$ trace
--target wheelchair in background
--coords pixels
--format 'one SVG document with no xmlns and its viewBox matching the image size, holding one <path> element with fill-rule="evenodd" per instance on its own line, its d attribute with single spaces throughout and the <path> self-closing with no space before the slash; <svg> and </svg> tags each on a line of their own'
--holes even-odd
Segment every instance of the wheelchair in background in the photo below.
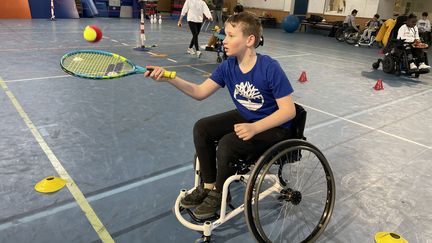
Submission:
<svg viewBox="0 0 432 243">
<path fill-rule="evenodd" d="M 183 189 L 177 198 L 173 210 L 179 222 L 186 227 L 204 233 L 198 242 L 210 242 L 212 231 L 237 215 L 244 212 L 248 228 L 258 242 L 314 242 L 322 234 L 329 222 L 332 214 L 335 202 L 335 181 L 328 161 L 319 149 L 307 141 L 303 135 L 306 119 L 306 112 L 300 105 L 296 104 L 296 116 L 293 120 L 291 128 L 293 139 L 284 140 L 274 145 L 257 158 L 253 156 L 235 161 L 230 165 L 237 169 L 236 174 L 228 178 L 224 184 L 222 194 L 222 203 L 219 214 L 209 219 L 201 220 L 196 218 L 191 211 L 180 206 L 180 200 L 201 184 L 199 159 L 195 156 L 195 179 L 194 188 L 189 190 Z M 241 182 L 247 186 L 243 198 L 243 204 L 236 207 L 227 202 L 230 184 L 234 182 Z M 184 217 L 189 215 L 189 221 Z"/>
<path fill-rule="evenodd" d="M 406 43 L 402 40 L 391 40 L 388 44 L 384 51 L 384 57 L 379 59 L 372 64 L 373 69 L 378 69 L 381 63 L 382 63 L 383 72 L 391 74 L 401 75 L 403 71 L 406 75 L 414 75 L 415 78 L 417 78 L 422 74 L 429 73 L 430 69 L 416 69 L 412 70 L 409 66 L 409 61 L 411 58 L 418 67 L 419 63 L 419 60 L 415 58 L 408 55 L 406 51 L 406 45 L 412 45 Z M 425 55 L 425 64 L 429 64 L 426 50 L 423 54 Z"/>
<path fill-rule="evenodd" d="M 422 74 L 429 73 L 430 69 L 410 69 L 409 64 L 411 60 L 418 66 L 420 61 L 407 53 L 406 48 L 413 48 L 410 43 L 405 43 L 404 40 L 397 39 L 397 34 L 399 29 L 407 20 L 407 16 L 399 16 L 396 20 L 395 24 L 388 38 L 389 38 L 387 44 L 383 49 L 384 57 L 379 59 L 371 65 L 373 69 L 378 69 L 381 63 L 384 72 L 386 73 L 400 75 L 403 73 L 410 76 L 413 75 L 416 79 Z M 425 64 L 429 65 L 428 59 L 426 50 L 422 53 L 424 54 Z"/>
</svg>

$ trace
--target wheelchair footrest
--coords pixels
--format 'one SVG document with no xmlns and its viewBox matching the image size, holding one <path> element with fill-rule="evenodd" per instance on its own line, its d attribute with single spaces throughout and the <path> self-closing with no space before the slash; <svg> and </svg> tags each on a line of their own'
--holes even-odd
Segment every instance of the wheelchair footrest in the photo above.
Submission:
<svg viewBox="0 0 432 243">
<path fill-rule="evenodd" d="M 194 222 L 199 223 L 203 223 L 207 221 L 214 221 L 220 218 L 219 214 L 214 214 L 216 215 L 208 218 L 202 219 L 198 219 L 193 213 L 190 209 L 185 209 L 186 211 Z"/>
<path fill-rule="evenodd" d="M 419 74 L 425 74 L 430 72 L 430 69 L 419 69 Z"/>
<path fill-rule="evenodd" d="M 198 219 L 193 213 L 191 209 L 189 209 L 181 208 L 180 212 L 181 211 L 185 210 L 194 222 L 199 223 L 203 223 L 207 221 L 214 221 L 219 219 L 220 217 L 220 215 L 219 214 L 215 214 L 214 216 L 208 218 L 202 219 Z M 236 208 L 230 203 L 229 202 L 228 206 L 231 210 L 235 210 Z"/>
</svg>

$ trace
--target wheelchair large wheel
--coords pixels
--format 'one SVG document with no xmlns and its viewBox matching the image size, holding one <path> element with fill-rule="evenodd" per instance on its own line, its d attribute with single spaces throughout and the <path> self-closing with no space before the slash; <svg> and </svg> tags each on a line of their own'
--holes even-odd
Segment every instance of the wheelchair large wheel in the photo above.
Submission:
<svg viewBox="0 0 432 243">
<path fill-rule="evenodd" d="M 395 63 L 394 59 L 390 56 L 385 56 L 382 62 L 383 70 L 386 73 L 392 74 L 396 71 L 395 67 Z"/>
<path fill-rule="evenodd" d="M 358 32 L 352 32 L 348 34 L 347 35 L 345 39 L 346 43 L 353 45 L 357 43 L 358 43 L 359 40 L 361 36 L 360 35 Z"/>
<path fill-rule="evenodd" d="M 342 28 L 340 28 L 336 31 L 335 36 L 335 37 L 338 41 L 343 42 L 345 40 L 345 36 L 344 29 Z"/>
<path fill-rule="evenodd" d="M 328 224 L 333 211 L 335 200 L 335 183 L 330 166 L 323 154 L 314 146 L 306 141 L 293 139 L 280 142 L 265 152 L 258 160 L 251 175 L 248 180 L 244 201 L 246 221 L 249 229 L 259 242 L 313 242 L 322 234 Z"/>
</svg>

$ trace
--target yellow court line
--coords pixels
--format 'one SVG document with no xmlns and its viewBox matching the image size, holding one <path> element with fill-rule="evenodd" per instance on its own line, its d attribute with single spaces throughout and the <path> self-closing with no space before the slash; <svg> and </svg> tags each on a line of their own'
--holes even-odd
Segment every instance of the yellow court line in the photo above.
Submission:
<svg viewBox="0 0 432 243">
<path fill-rule="evenodd" d="M 68 173 L 62 165 L 48 145 L 43 138 L 18 101 L 0 76 L 0 85 L 3 89 L 6 94 L 25 123 L 32 133 L 38 143 L 50 161 L 52 165 L 62 179 L 66 180 L 66 184 L 70 192 L 75 199 L 77 203 L 86 216 L 88 220 L 100 238 L 103 243 L 114 242 L 111 236 L 90 205 L 81 191 Z"/>
</svg>

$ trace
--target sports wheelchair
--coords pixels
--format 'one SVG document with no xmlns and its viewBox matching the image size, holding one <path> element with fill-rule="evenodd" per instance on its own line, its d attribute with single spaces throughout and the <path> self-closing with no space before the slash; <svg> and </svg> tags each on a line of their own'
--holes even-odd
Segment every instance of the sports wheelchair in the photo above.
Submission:
<svg viewBox="0 0 432 243">
<path fill-rule="evenodd" d="M 189 209 L 185 209 L 180 206 L 181 199 L 201 184 L 199 160 L 195 155 L 195 177 L 194 188 L 188 190 L 182 189 L 176 200 L 173 210 L 179 222 L 189 229 L 203 232 L 202 237 L 196 242 L 210 242 L 212 231 L 237 215 L 244 211 L 247 227 L 258 242 L 274 242 L 278 241 L 301 242 L 314 242 L 322 234 L 329 222 L 332 214 L 335 202 L 335 182 L 331 168 L 327 160 L 318 148 L 306 141 L 303 135 L 306 119 L 306 112 L 300 105 L 296 104 L 296 116 L 292 122 L 293 139 L 284 140 L 276 144 L 263 153 L 259 158 L 253 156 L 235 161 L 230 165 L 237 169 L 236 174 L 228 178 L 224 184 L 222 194 L 222 203 L 219 214 L 210 219 L 198 220 Z M 237 207 L 227 202 L 230 184 L 234 182 L 240 182 L 246 185 L 243 203 Z M 189 215 L 189 221 L 184 217 Z"/>
<path fill-rule="evenodd" d="M 381 62 L 382 66 L 384 72 L 386 73 L 399 75 L 403 72 L 408 75 L 414 75 L 416 79 L 422 74 L 429 73 L 429 69 L 421 69 L 411 70 L 409 67 L 409 60 L 412 58 L 414 62 L 418 67 L 420 61 L 415 58 L 408 55 L 406 51 L 406 45 L 410 45 L 399 39 L 393 40 L 388 41 L 389 42 L 384 50 L 384 58 L 380 58 L 372 64 L 373 69 L 378 69 Z M 428 60 L 427 53 L 428 52 L 424 51 L 425 58 L 425 62 L 428 66 Z"/>
<path fill-rule="evenodd" d="M 349 44 L 353 45 L 357 43 L 361 36 L 361 33 L 356 30 L 352 27 L 350 27 L 346 24 L 344 24 L 340 27 L 339 27 L 335 34 L 335 38 L 339 41 L 342 42 L 344 41 Z M 358 25 L 357 28 L 359 27 Z"/>
</svg>

